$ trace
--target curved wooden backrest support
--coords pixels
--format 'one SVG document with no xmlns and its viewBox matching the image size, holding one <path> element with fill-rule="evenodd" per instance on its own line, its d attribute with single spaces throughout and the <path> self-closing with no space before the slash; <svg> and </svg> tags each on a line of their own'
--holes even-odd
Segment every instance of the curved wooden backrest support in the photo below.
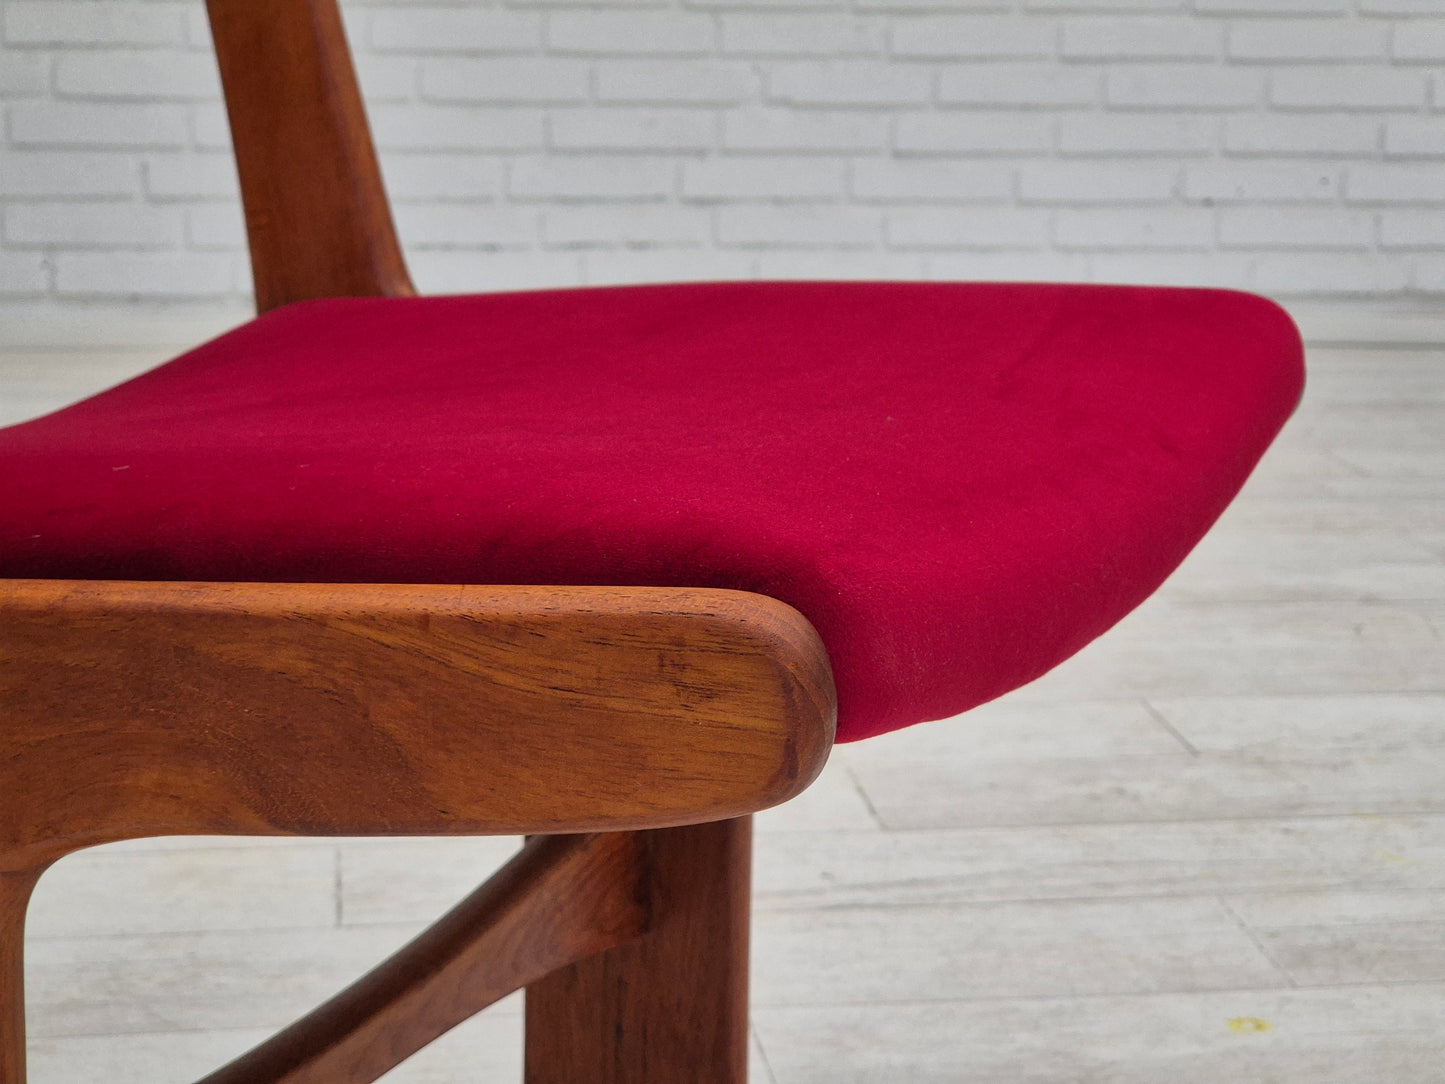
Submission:
<svg viewBox="0 0 1445 1084">
<path fill-rule="evenodd" d="M 206 0 L 228 110 L 246 220 L 258 312 L 291 302 L 327 296 L 397 296 L 414 294 L 397 239 L 336 0 Z"/>
</svg>

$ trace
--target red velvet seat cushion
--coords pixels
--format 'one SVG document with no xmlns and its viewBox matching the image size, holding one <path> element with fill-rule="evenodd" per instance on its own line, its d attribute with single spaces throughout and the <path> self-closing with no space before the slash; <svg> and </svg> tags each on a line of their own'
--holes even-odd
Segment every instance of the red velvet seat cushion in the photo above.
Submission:
<svg viewBox="0 0 1445 1084">
<path fill-rule="evenodd" d="M 837 673 L 842 741 L 956 713 L 1037 677 L 1109 627 L 1160 584 L 1223 509 L 1294 406 L 1302 381 L 1300 341 L 1289 319 L 1269 301 L 1227 291 L 1026 285 L 740 283 L 570 290 L 432 299 L 332 299 L 281 308 L 124 385 L 50 416 L 0 431 L 0 577 L 721 586 L 762 592 L 797 606 L 821 632 Z"/>
</svg>

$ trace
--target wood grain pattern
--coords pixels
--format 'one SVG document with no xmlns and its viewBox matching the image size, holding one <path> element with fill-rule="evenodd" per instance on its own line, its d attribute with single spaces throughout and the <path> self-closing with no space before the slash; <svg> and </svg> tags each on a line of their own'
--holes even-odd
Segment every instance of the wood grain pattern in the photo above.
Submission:
<svg viewBox="0 0 1445 1084">
<path fill-rule="evenodd" d="M 228 109 L 246 219 L 258 313 L 293 301 L 332 296 L 402 296 L 414 293 L 404 264 L 335 0 L 206 0 Z"/>
<path fill-rule="evenodd" d="M 251 1052 L 203 1079 L 199 1084 L 368 1084 L 435 1039 L 496 1000 L 562 966 L 633 939 L 644 931 L 651 911 L 645 897 L 646 846 L 642 833 L 534 837 L 519 855 L 430 929 L 346 990 Z"/>
<path fill-rule="evenodd" d="M 820 770 L 832 741 L 835 700 L 826 654 L 812 627 L 792 608 L 764 596 L 719 590 L 391 585 L 122 583 L 94 581 L 0 581 L 0 870 L 35 868 L 78 847 L 129 837 L 175 834 L 425 835 L 544 833 L 651 828 L 745 815 L 801 792 Z"/>
<path fill-rule="evenodd" d="M 525 1084 L 745 1084 L 747 1073 L 748 936 L 751 859 L 751 817 L 644 833 L 651 865 L 649 883 L 654 920 L 643 937 L 561 969 L 527 987 Z"/>
<path fill-rule="evenodd" d="M 41 869 L 0 873 L 0 1084 L 26 1084 L 26 1040 L 24 992 L 23 939 L 26 909 Z"/>
</svg>

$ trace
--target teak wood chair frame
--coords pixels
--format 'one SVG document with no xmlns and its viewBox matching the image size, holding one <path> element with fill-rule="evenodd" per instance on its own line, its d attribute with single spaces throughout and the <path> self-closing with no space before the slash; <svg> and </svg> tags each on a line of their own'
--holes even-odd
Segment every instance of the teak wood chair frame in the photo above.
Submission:
<svg viewBox="0 0 1445 1084">
<path fill-rule="evenodd" d="M 817 776 L 832 744 L 836 703 L 828 657 L 813 627 L 788 605 L 748 592 L 662 588 L 121 582 L 0 580 L 0 1084 L 24 1084 L 23 930 L 26 905 L 42 870 L 66 853 L 112 840 L 169 834 L 425 835 L 530 834 L 513 861 L 425 933 L 336 997 L 203 1081 L 207 1084 L 358 1084 L 375 1079 L 450 1028 L 513 990 L 526 987 L 525 1080 L 531 1084 L 739 1084 L 746 1079 L 747 964 L 751 813 L 793 797 Z M 207 0 L 238 162 L 259 311 L 314 297 L 411 295 L 335 0 Z"/>
</svg>

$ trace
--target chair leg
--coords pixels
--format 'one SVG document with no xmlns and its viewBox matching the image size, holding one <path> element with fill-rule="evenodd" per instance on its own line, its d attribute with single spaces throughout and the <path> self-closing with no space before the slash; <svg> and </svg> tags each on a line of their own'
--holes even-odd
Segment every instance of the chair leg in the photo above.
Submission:
<svg viewBox="0 0 1445 1084">
<path fill-rule="evenodd" d="M 25 916 L 30 897 L 41 870 L 0 871 L 0 1084 L 26 1084 L 26 1047 L 23 955 Z"/>
<path fill-rule="evenodd" d="M 651 927 L 643 937 L 559 970 L 526 987 L 526 1084 L 745 1084 L 747 1072 L 747 977 L 751 849 L 751 817 L 642 833 L 650 852 Z"/>
</svg>

